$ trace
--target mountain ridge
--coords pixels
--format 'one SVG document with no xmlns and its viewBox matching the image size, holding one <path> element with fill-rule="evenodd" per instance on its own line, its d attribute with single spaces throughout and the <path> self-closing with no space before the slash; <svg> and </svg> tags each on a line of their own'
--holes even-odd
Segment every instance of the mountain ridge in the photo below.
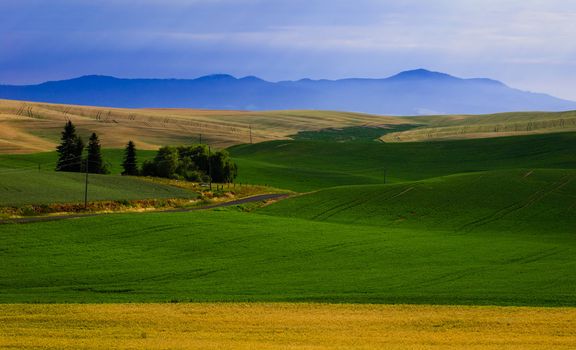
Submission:
<svg viewBox="0 0 576 350">
<path fill-rule="evenodd" d="M 406 71 L 384 78 L 347 78 L 334 80 L 324 79 L 315 80 L 307 78 L 274 82 L 268 81 L 255 76 L 235 77 L 228 74 L 213 74 L 191 79 L 120 78 L 104 75 L 88 75 L 65 80 L 49 81 L 34 85 L 0 85 L 0 98 L 18 100 L 127 108 L 191 108 L 245 110 L 283 110 L 290 109 L 335 110 L 378 114 L 401 115 L 452 114 L 479 114 L 518 111 L 558 111 L 576 109 L 576 102 L 560 99 L 546 94 L 529 92 L 511 88 L 502 82 L 487 78 L 459 78 L 446 73 L 432 71 L 420 68 Z"/>
</svg>

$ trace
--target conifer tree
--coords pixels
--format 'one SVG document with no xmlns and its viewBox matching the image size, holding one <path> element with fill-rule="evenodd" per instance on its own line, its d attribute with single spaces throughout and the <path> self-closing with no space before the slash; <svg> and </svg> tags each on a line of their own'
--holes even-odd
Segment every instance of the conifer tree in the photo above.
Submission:
<svg viewBox="0 0 576 350">
<path fill-rule="evenodd" d="M 82 170 L 82 153 L 84 148 L 84 144 L 81 138 L 77 136 L 75 127 L 70 120 L 68 121 L 65 126 L 62 132 L 61 141 L 60 145 L 57 147 L 58 159 L 56 167 L 56 171 L 79 172 Z"/>
<path fill-rule="evenodd" d="M 123 169 L 122 175 L 128 175 L 135 176 L 139 175 L 138 167 L 137 165 L 136 150 L 134 142 L 129 141 L 125 149 L 123 164 L 122 163 Z"/>
<path fill-rule="evenodd" d="M 109 173 L 107 168 L 102 159 L 100 142 L 96 133 L 92 133 L 91 137 L 90 137 L 87 149 L 87 159 L 86 164 L 87 168 L 86 171 L 90 173 L 101 174 L 105 174 Z"/>
</svg>

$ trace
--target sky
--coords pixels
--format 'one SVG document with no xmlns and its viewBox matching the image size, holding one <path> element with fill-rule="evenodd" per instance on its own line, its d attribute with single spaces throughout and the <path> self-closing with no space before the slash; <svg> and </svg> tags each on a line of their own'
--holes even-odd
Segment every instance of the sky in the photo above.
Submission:
<svg viewBox="0 0 576 350">
<path fill-rule="evenodd" d="M 254 75 L 270 81 L 295 80 L 302 78 L 333 79 L 354 77 L 383 78 L 405 70 L 424 68 L 466 78 L 483 77 L 500 80 L 511 86 L 525 90 L 547 93 L 576 101 L 576 0 L 230 0 L 0 0 L 0 84 L 28 84 L 92 74 L 109 75 L 126 78 L 193 78 L 207 74 L 226 73 L 239 77 Z"/>
</svg>

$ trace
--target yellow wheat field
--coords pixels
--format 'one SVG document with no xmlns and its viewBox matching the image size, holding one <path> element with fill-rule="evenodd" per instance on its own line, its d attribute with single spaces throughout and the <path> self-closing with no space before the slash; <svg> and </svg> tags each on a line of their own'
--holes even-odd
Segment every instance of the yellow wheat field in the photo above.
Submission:
<svg viewBox="0 0 576 350">
<path fill-rule="evenodd" d="M 441 349 L 524 349 L 576 349 L 576 308 L 476 307 L 454 306 L 407 306 L 308 304 L 226 304 L 148 304 L 0 305 L 0 348 L 19 349 L 39 348 L 46 349 L 180 349 L 184 348 L 203 349 Z"/>
</svg>

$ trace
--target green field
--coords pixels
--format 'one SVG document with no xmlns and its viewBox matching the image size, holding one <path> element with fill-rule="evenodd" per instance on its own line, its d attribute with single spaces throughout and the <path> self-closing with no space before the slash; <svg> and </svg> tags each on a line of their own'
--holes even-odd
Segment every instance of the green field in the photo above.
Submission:
<svg viewBox="0 0 576 350">
<path fill-rule="evenodd" d="M 18 206 L 31 204 L 78 203 L 84 200 L 85 174 L 73 173 L 55 172 L 56 152 L 25 155 L 0 155 L 0 206 Z M 88 197 L 90 201 L 107 200 L 129 200 L 162 198 L 195 198 L 196 194 L 180 188 L 153 183 L 130 177 L 119 176 L 121 169 L 122 150 L 104 150 L 104 158 L 110 160 L 112 175 L 89 175 L 89 186 Z M 142 159 L 150 158 L 152 152 L 142 152 Z"/>
<path fill-rule="evenodd" d="M 323 223 L 229 211 L 214 212 L 121 214 L 56 222 L 0 226 L 1 251 L 0 262 L 5 268 L 0 271 L 1 290 L 0 303 L 27 302 L 216 301 L 300 301 L 394 303 L 539 305 L 576 305 L 576 249 L 573 234 L 548 233 L 544 235 L 521 235 L 502 232 L 460 233 L 445 231 L 394 229 L 369 226 Z"/>
<path fill-rule="evenodd" d="M 415 143 L 345 143 L 318 141 L 279 141 L 231 147 L 230 152 L 237 161 L 240 169 L 238 181 L 267 184 L 277 187 L 300 191 L 308 191 L 336 186 L 366 184 L 383 184 L 385 173 L 387 182 L 397 182 L 410 181 L 461 173 L 494 170 L 529 169 L 539 168 L 562 169 L 576 169 L 576 133 L 560 133 L 556 134 L 456 141 Z"/>
<path fill-rule="evenodd" d="M 551 232 L 571 234 L 576 227 L 576 170 L 516 170 L 473 173 L 448 176 L 418 181 L 386 185 L 362 185 L 331 188 L 289 199 L 265 208 L 259 212 L 272 215 L 359 225 L 372 225 L 380 227 L 390 227 L 411 228 L 417 230 L 448 230 L 456 232 L 515 232 L 519 234 L 547 235 Z"/>
<path fill-rule="evenodd" d="M 271 185 L 307 193 L 258 209 L 251 206 L 190 213 L 117 214 L 52 222 L 0 225 L 0 266 L 7 267 L 0 270 L 0 303 L 45 302 L 294 301 L 493 305 L 576 306 L 576 215 L 576 134 L 569 133 L 461 141 L 390 144 L 362 139 L 363 130 L 344 130 L 347 141 L 328 133 L 306 133 L 307 140 L 277 141 L 232 147 L 231 153 L 239 164 L 240 182 Z M 65 200 L 54 196 L 69 184 L 81 185 L 81 174 L 62 174 L 33 166 L 55 156 L 48 154 L 0 157 L 6 175 L 14 184 L 2 180 L 3 198 L 26 201 Z M 94 185 L 101 178 L 100 194 L 124 198 L 147 195 L 139 180 L 114 176 L 94 177 Z M 108 158 L 119 164 L 121 150 L 108 150 Z M 36 197 L 23 190 L 26 179 L 32 179 L 29 189 Z M 159 197 L 157 185 L 151 185 L 150 196 Z M 74 186 L 74 196 L 82 196 Z"/>
<path fill-rule="evenodd" d="M 0 154 L 0 172 L 4 172 L 13 169 L 32 171 L 42 170 L 52 172 L 55 168 L 57 161 L 57 153 L 55 152 L 47 152 L 28 154 Z M 122 162 L 124 153 L 124 149 L 102 149 L 102 156 L 104 161 L 107 165 L 111 173 L 116 175 L 122 173 Z M 153 158 L 156 152 L 147 150 L 138 150 L 137 153 L 139 163 Z"/>
</svg>

